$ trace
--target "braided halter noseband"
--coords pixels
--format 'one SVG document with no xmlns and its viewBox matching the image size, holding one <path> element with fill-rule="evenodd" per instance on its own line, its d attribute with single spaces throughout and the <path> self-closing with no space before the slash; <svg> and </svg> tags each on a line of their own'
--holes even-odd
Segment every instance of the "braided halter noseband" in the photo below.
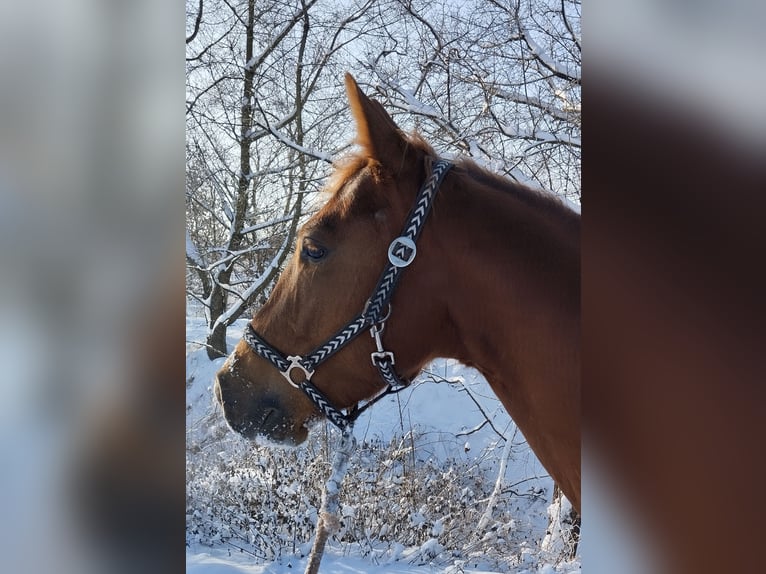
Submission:
<svg viewBox="0 0 766 574">
<path fill-rule="evenodd" d="M 444 160 L 436 160 L 433 165 L 432 173 L 420 189 L 415 203 L 406 221 L 402 234 L 391 242 L 388 249 L 389 260 L 372 294 L 361 313 L 329 340 L 305 356 L 286 356 L 271 345 L 248 324 L 242 338 L 254 352 L 271 363 L 291 385 L 303 391 L 329 420 L 343 430 L 365 410 L 384 396 L 402 390 L 410 383 L 400 378 L 394 369 L 395 360 L 393 352 L 384 350 L 381 337 L 391 311 L 390 302 L 402 270 L 413 262 L 417 252 L 416 244 L 441 182 L 452 164 Z M 358 336 L 364 329 L 369 329 L 377 350 L 371 354 L 372 362 L 388 387 L 362 407 L 355 407 L 347 414 L 333 406 L 327 398 L 311 381 L 316 368 Z M 299 381 L 295 382 L 292 375 L 295 368 L 300 372 Z"/>
</svg>

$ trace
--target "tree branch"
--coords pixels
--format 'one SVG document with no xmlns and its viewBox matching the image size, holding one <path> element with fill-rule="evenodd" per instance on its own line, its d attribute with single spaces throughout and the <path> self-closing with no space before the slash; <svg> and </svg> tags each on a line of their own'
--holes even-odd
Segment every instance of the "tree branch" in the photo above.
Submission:
<svg viewBox="0 0 766 574">
<path fill-rule="evenodd" d="M 547 56 L 539 45 L 535 42 L 530 33 L 519 18 L 518 24 L 523 40 L 531 52 L 537 62 L 538 62 L 554 76 L 581 86 L 581 81 L 579 76 L 575 76 L 569 66 L 564 66 Z"/>
<path fill-rule="evenodd" d="M 191 43 L 197 35 L 199 31 L 203 10 L 203 0 L 199 0 L 198 10 L 193 31 L 191 35 L 186 38 L 186 44 Z"/>
<path fill-rule="evenodd" d="M 565 4 L 565 0 L 561 0 L 561 12 L 563 21 L 568 32 L 570 33 L 572 40 L 581 52 L 581 47 L 579 39 L 575 33 L 570 23 L 566 13 Z"/>
</svg>

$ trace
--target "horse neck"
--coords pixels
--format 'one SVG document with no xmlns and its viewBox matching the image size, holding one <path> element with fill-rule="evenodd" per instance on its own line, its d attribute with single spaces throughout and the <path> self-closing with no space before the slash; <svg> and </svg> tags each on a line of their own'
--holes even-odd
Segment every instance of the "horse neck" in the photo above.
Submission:
<svg viewBox="0 0 766 574">
<path fill-rule="evenodd" d="M 501 181 L 488 177 L 475 181 L 469 172 L 460 172 L 450 187 L 445 189 L 434 209 L 435 232 L 432 237 L 437 244 L 436 265 L 447 264 L 456 278 L 454 296 L 449 303 L 453 319 L 463 315 L 468 329 L 482 318 L 483 327 L 510 320 L 537 322 L 552 313 L 557 316 L 579 315 L 580 276 L 579 217 L 551 198 L 508 183 L 499 188 L 491 184 L 501 185 Z M 518 324 L 510 329 L 517 330 Z"/>
<path fill-rule="evenodd" d="M 453 355 L 462 362 L 475 367 L 484 375 L 545 466 L 571 497 L 572 486 L 576 481 L 579 499 L 579 301 L 580 297 L 579 216 L 526 190 L 500 189 L 491 185 L 492 180 L 476 181 L 469 174 L 461 173 L 444 192 L 434 209 L 434 233 L 430 239 L 436 243 L 437 259 L 453 279 L 446 303 L 450 323 L 454 326 Z M 568 448 L 562 449 L 561 442 L 568 442 Z"/>
</svg>

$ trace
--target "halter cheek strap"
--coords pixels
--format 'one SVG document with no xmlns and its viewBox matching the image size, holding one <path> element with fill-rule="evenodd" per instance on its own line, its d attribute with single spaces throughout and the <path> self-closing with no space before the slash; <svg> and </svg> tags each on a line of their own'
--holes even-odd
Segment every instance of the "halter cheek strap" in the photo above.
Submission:
<svg viewBox="0 0 766 574">
<path fill-rule="evenodd" d="M 401 235 L 391 242 L 388 249 L 388 262 L 362 312 L 329 340 L 305 356 L 294 355 L 286 356 L 270 344 L 248 323 L 242 338 L 254 352 L 271 363 L 291 385 L 303 391 L 327 418 L 342 430 L 355 420 L 361 413 L 386 395 L 400 391 L 408 385 L 409 381 L 400 377 L 394 369 L 395 359 L 393 352 L 384 349 L 381 337 L 391 310 L 390 301 L 403 269 L 411 264 L 417 254 L 417 242 L 440 185 L 452 164 L 444 160 L 436 160 L 433 165 L 432 173 L 420 189 L 414 205 L 410 212 Z M 376 350 L 371 355 L 371 360 L 386 385 L 386 389 L 361 407 L 357 405 L 347 414 L 336 408 L 311 381 L 316 368 L 362 333 L 367 328 L 375 342 Z"/>
</svg>

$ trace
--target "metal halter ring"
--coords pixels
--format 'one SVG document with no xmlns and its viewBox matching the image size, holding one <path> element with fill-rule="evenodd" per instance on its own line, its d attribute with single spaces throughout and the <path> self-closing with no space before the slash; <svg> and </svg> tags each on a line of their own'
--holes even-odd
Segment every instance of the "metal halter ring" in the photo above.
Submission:
<svg viewBox="0 0 766 574">
<path fill-rule="evenodd" d="M 283 371 L 280 372 L 286 380 L 295 388 L 300 388 L 300 382 L 309 381 L 313 375 L 315 371 L 310 371 L 304 367 L 301 362 L 302 358 L 301 356 L 288 356 L 286 358 L 289 363 L 288 367 Z M 294 382 L 291 377 L 291 373 L 294 368 L 298 368 L 303 374 L 303 380 L 298 383 Z"/>
</svg>

